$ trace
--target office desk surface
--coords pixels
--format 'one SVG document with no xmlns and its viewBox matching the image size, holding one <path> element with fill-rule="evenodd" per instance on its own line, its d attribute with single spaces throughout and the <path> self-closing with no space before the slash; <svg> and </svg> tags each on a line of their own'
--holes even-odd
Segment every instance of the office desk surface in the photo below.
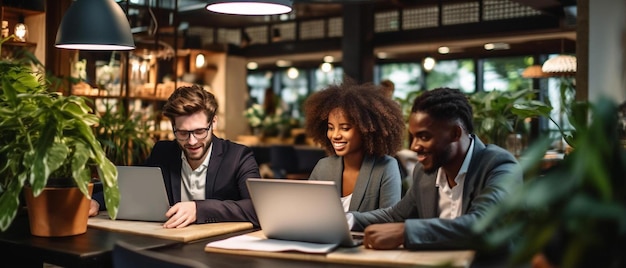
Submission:
<svg viewBox="0 0 626 268">
<path fill-rule="evenodd" d="M 192 259 L 206 264 L 210 267 L 231 268 L 238 268 L 242 267 L 253 268 L 279 268 L 284 267 L 313 268 L 323 267 L 328 268 L 366 267 L 378 267 L 376 266 L 358 265 L 316 262 L 288 259 L 270 258 L 262 257 L 217 253 L 205 252 L 205 247 L 208 242 L 215 241 L 238 235 L 244 234 L 250 232 L 250 230 L 244 231 L 213 237 L 188 243 L 153 249 L 153 251 L 159 252 L 165 254 L 169 254 L 188 259 Z"/>
<path fill-rule="evenodd" d="M 100 215 L 89 219 L 88 226 L 95 228 L 141 235 L 163 238 L 184 242 L 188 242 L 217 235 L 234 232 L 242 230 L 252 229 L 253 225 L 248 222 L 223 222 L 192 225 L 182 228 L 167 229 L 162 227 L 162 223 L 156 222 L 129 221 L 127 220 L 111 220 L 105 212 Z"/>
<path fill-rule="evenodd" d="M 161 253 L 185 258 L 195 260 L 208 265 L 209 267 L 232 268 L 238 268 L 242 267 L 253 268 L 285 268 L 289 267 L 308 268 L 332 268 L 363 267 L 389 267 L 381 264 L 347 263 L 310 261 L 306 260 L 265 257 L 212 252 L 205 252 L 206 243 L 248 233 L 259 229 L 252 229 L 213 237 L 188 243 L 173 245 L 174 246 L 156 248 L 151 250 Z M 470 265 L 470 268 L 518 267 L 521 268 L 528 268 L 529 266 L 525 264 L 517 266 L 513 266 L 508 263 L 506 255 L 502 255 L 485 257 L 478 255 Z"/>
<path fill-rule="evenodd" d="M 286 245 L 291 243 L 289 241 L 271 240 L 267 240 L 262 231 L 258 231 L 229 239 L 227 243 L 218 245 L 206 246 L 205 251 L 214 253 L 218 253 L 244 255 L 273 258 L 313 261 L 332 263 L 342 263 L 359 265 L 377 265 L 383 267 L 443 267 L 441 266 L 464 268 L 469 267 L 475 255 L 475 251 L 469 250 L 439 250 L 435 251 L 431 250 L 424 250 L 418 251 L 402 249 L 382 250 L 365 249 L 362 245 L 355 247 L 342 247 L 336 248 L 327 253 L 309 253 L 293 251 L 270 250 L 277 245 Z M 263 248 L 266 250 L 250 250 L 250 246 Z"/>
<path fill-rule="evenodd" d="M 43 262 L 65 267 L 111 267 L 111 252 L 116 241 L 124 241 L 140 248 L 150 249 L 174 245 L 183 242 L 147 236 L 89 228 L 85 234 L 65 237 L 37 237 L 30 234 L 28 219 L 26 215 L 18 215 L 9 229 L 4 232 L 0 232 L 0 249 L 5 263 L 17 263 L 21 267 L 42 267 Z"/>
<path fill-rule="evenodd" d="M 19 214 L 10 228 L 4 232 L 0 232 L 0 249 L 5 263 L 18 263 L 20 267 L 36 267 L 41 268 L 43 263 L 48 263 L 65 267 L 112 267 L 111 252 L 116 241 L 124 241 L 140 248 L 149 249 L 153 251 L 199 261 L 211 267 L 230 268 L 250 267 L 271 268 L 292 267 L 315 268 L 319 267 L 332 268 L 361 267 L 376 267 L 372 265 L 314 262 L 297 260 L 205 252 L 205 246 L 209 242 L 247 233 L 257 229 L 245 230 L 216 236 L 187 243 L 173 240 L 106 230 L 94 228 L 89 228 L 85 234 L 67 237 L 48 238 L 32 236 L 29 229 L 27 217 Z M 506 267 L 506 258 L 490 259 L 484 260 L 472 263 L 471 267 Z"/>
</svg>

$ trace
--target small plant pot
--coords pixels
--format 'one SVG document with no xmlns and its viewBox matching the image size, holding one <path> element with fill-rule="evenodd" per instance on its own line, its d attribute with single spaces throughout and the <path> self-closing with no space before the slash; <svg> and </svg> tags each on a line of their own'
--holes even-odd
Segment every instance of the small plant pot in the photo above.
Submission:
<svg viewBox="0 0 626 268">
<path fill-rule="evenodd" d="M 87 228 L 88 215 L 90 206 L 90 200 L 82 193 L 78 187 L 46 187 L 39 196 L 34 197 L 30 186 L 24 186 L 24 194 L 29 218 L 31 235 L 46 237 L 58 237 L 78 235 L 86 232 Z M 93 183 L 90 183 L 88 188 L 91 196 L 93 189 Z"/>
</svg>

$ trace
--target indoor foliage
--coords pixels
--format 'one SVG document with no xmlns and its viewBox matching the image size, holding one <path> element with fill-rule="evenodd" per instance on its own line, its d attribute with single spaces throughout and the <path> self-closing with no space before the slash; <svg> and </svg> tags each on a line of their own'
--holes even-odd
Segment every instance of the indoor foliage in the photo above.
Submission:
<svg viewBox="0 0 626 268">
<path fill-rule="evenodd" d="M 488 246 L 499 246 L 514 240 L 515 244 L 511 261 L 516 264 L 527 262 L 537 254 L 542 254 L 557 267 L 626 267 L 626 257 L 623 253 L 623 249 L 626 245 L 626 182 L 623 177 L 626 172 L 626 151 L 620 144 L 616 106 L 611 100 L 603 99 L 591 105 L 591 117 L 589 123 L 585 105 L 575 105 L 569 119 L 576 131 L 567 139 L 573 149 L 560 164 L 540 176 L 528 178 L 523 191 L 507 200 L 483 220 L 475 229 L 479 233 L 483 233 Z M 526 170 L 534 166 L 541 160 L 550 141 L 538 143 L 529 149 L 524 156 L 521 163 Z"/>
<path fill-rule="evenodd" d="M 108 211 L 112 219 L 116 217 L 119 199 L 117 180 L 117 171 L 114 165 L 106 156 L 100 144 L 96 139 L 91 127 L 98 122 L 98 117 L 92 113 L 84 98 L 76 96 L 64 96 L 57 92 L 49 92 L 50 82 L 41 70 L 43 66 L 32 54 L 30 58 L 0 61 L 0 229 L 4 231 L 10 226 L 20 206 L 20 196 L 25 185 L 30 185 L 37 197 L 52 179 L 78 187 L 84 195 L 89 196 L 88 184 L 92 182 L 92 168 L 96 170 L 104 186 Z"/>
</svg>

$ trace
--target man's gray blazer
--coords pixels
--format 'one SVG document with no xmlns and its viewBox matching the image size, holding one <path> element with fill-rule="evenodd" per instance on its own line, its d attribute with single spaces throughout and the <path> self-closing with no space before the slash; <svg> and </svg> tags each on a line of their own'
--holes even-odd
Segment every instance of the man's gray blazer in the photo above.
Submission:
<svg viewBox="0 0 626 268">
<path fill-rule="evenodd" d="M 424 172 L 423 167 L 419 162 L 416 166 L 413 175 L 414 183 L 399 203 L 392 207 L 363 213 L 353 212 L 355 223 L 352 230 L 362 230 L 370 224 L 393 222 L 405 222 L 405 228 L 404 247 L 408 249 L 439 249 L 472 248 L 478 245 L 472 244 L 472 226 L 491 208 L 509 198 L 510 194 L 521 189 L 523 178 L 522 170 L 514 156 L 507 151 L 495 145 L 486 146 L 478 138 L 474 136 L 474 152 L 465 179 L 462 201 L 462 215 L 454 219 L 440 219 L 438 213 L 438 205 L 439 195 L 436 186 L 436 172 L 429 175 Z"/>
</svg>

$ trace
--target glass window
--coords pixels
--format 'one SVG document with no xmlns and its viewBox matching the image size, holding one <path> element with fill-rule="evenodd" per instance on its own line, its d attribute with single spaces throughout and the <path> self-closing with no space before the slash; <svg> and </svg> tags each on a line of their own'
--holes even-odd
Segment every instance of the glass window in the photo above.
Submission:
<svg viewBox="0 0 626 268">
<path fill-rule="evenodd" d="M 553 108 L 549 116 L 564 130 L 567 131 L 574 130 L 568 119 L 570 106 L 575 100 L 574 77 L 552 77 L 548 79 L 548 85 L 547 96 L 543 97 L 548 99 L 550 104 Z M 560 137 L 561 135 L 557 126 L 551 121 L 549 121 L 548 128 L 551 137 Z"/>
<path fill-rule="evenodd" d="M 480 61 L 483 65 L 484 70 L 483 74 L 483 91 L 490 91 L 495 90 L 502 91 L 514 91 L 528 88 L 528 80 L 522 77 L 521 75 L 525 68 L 533 64 L 533 58 L 530 56 L 522 56 L 520 57 L 513 57 L 493 58 L 485 59 Z"/>
<path fill-rule="evenodd" d="M 286 70 L 280 71 L 279 81 L 281 82 L 280 94 L 284 111 L 290 115 L 292 119 L 300 120 L 303 116 L 302 111 L 302 105 L 309 93 L 307 71 L 303 69 L 292 68 Z"/>
<path fill-rule="evenodd" d="M 426 74 L 426 88 L 431 89 L 441 87 L 457 88 L 465 93 L 473 93 L 476 91 L 475 82 L 476 78 L 474 73 L 475 68 L 473 60 L 469 59 L 462 59 L 458 60 L 443 60 L 437 62 L 433 70 Z"/>
<path fill-rule="evenodd" d="M 341 66 L 334 66 L 330 65 L 333 67 L 329 70 L 324 72 L 321 68 L 316 68 L 314 71 L 314 81 L 312 81 L 313 87 L 313 91 L 317 91 L 322 89 L 331 84 L 338 84 L 342 82 L 343 70 Z"/>
<path fill-rule="evenodd" d="M 247 74 L 247 82 L 249 89 L 249 95 L 248 106 L 254 103 L 262 104 L 264 100 L 265 89 L 271 87 L 271 83 L 273 74 L 270 70 L 265 72 L 255 72 Z"/>
<path fill-rule="evenodd" d="M 395 98 L 406 99 L 410 92 L 417 91 L 422 89 L 423 79 L 422 70 L 419 63 L 391 63 L 389 64 L 384 64 L 376 66 L 379 72 L 380 81 L 387 79 L 393 82 L 395 87 L 393 97 Z"/>
</svg>

